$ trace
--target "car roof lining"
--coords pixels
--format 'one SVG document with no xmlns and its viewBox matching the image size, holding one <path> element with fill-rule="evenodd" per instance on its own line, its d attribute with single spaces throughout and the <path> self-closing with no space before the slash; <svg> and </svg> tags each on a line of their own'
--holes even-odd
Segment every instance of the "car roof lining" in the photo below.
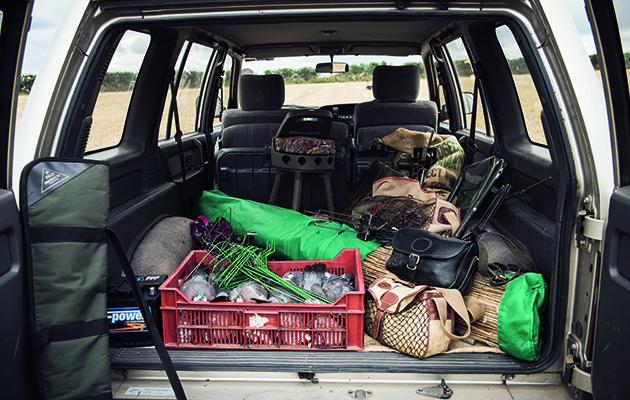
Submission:
<svg viewBox="0 0 630 400">
<path fill-rule="evenodd" d="M 389 21 L 349 21 L 321 22 L 315 21 L 283 23 L 249 23 L 245 22 L 228 24 L 207 24 L 200 27 L 210 33 L 237 45 L 239 52 L 248 57 L 261 58 L 328 54 L 371 55 L 405 56 L 420 54 L 422 42 L 450 22 L 445 20 L 411 21 L 407 20 L 401 21 L 391 20 Z M 378 23 L 379 27 L 375 29 L 374 25 Z M 375 32 L 386 32 L 379 35 Z"/>
</svg>

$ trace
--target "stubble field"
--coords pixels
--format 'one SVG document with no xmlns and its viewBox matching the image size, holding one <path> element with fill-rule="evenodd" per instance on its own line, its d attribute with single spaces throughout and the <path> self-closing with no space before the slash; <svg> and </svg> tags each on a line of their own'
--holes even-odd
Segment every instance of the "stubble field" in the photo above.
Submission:
<svg viewBox="0 0 630 400">
<path fill-rule="evenodd" d="M 291 104 L 307 106 L 320 106 L 328 104 L 353 103 L 373 100 L 372 92 L 367 88 L 372 82 L 362 81 L 357 82 L 303 84 L 285 85 L 285 104 Z M 115 145 L 120 138 L 131 94 L 129 90 L 128 92 L 105 92 L 100 94 L 93 116 L 93 125 L 90 139 L 89 148 L 100 148 Z M 526 75 L 515 75 L 515 81 L 522 105 L 524 115 L 530 136 L 536 142 L 544 143 L 544 136 L 540 120 L 541 105 L 530 77 Z M 178 98 L 178 105 L 183 132 L 190 132 L 194 130 L 195 104 L 198 89 L 181 89 Z M 18 123 L 28 96 L 20 94 L 18 102 Z M 461 82 L 463 91 L 472 92 L 473 80 L 466 78 Z M 428 99 L 428 89 L 425 82 L 421 82 L 419 99 Z M 479 111 L 477 125 L 479 131 L 485 131 L 485 124 Z M 161 137 L 165 137 L 166 113 L 164 111 L 160 132 Z"/>
</svg>

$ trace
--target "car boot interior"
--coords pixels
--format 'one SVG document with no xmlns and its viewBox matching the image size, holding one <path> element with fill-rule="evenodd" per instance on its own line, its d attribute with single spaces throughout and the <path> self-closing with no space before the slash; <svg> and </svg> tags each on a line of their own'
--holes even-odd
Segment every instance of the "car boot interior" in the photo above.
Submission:
<svg viewBox="0 0 630 400">
<path fill-rule="evenodd" d="M 252 13 L 249 9 L 220 12 L 190 5 L 187 13 L 159 18 L 159 10 L 145 10 L 128 3 L 125 17 L 107 22 L 80 70 L 83 84 L 74 89 L 65 124 L 59 127 L 61 146 L 57 156 L 105 160 L 110 164 L 111 198 L 109 226 L 119 235 L 130 259 L 150 229 L 167 216 L 197 219 L 191 210 L 202 192 L 216 189 L 235 197 L 268 203 L 277 173 L 271 161 L 271 140 L 289 110 L 330 110 L 335 138 L 335 163 L 331 178 L 334 209 L 338 210 L 376 160 L 392 166 L 398 152 L 375 140 L 401 128 L 455 136 L 467 154 L 467 164 L 494 157 L 504 160 L 506 168 L 494 185 L 491 194 L 507 183 L 512 189 L 491 222 L 494 228 L 526 249 L 547 283 L 547 298 L 542 316 L 542 351 L 538 362 L 523 361 L 506 354 L 482 353 L 444 354 L 422 360 L 393 353 L 341 352 L 263 352 L 252 350 L 204 350 L 170 351 L 176 367 L 183 370 L 252 369 L 317 372 L 430 372 L 434 373 L 489 372 L 514 373 L 543 371 L 557 359 L 561 347 L 568 278 L 566 268 L 576 212 L 577 180 L 552 82 L 541 67 L 540 57 L 523 18 L 513 11 L 491 10 L 484 13 L 464 7 L 443 12 L 419 7 L 404 11 L 332 7 L 307 13 Z M 118 141 L 114 146 L 92 147 L 86 140 L 94 131 L 98 101 L 103 98 L 103 78 L 129 32 L 146 39 L 146 46 L 126 110 Z M 289 84 L 276 72 L 298 58 L 313 69 L 317 62 L 338 61 L 351 54 L 360 64 L 415 56 L 422 66 L 378 66 L 367 80 L 359 80 L 363 97 L 353 101 L 341 100 L 350 86 L 317 83 Z M 161 361 L 151 350 L 138 357 L 133 346 L 111 349 L 112 368 L 158 369 Z M 196 47 L 208 50 L 193 101 L 183 99 L 188 58 Z M 301 211 L 312 214 L 327 209 L 326 191 L 320 178 L 305 179 L 302 196 L 310 203 Z M 290 209 L 294 192 L 293 179 L 285 178 L 279 190 L 276 204 Z M 285 61 L 273 74 L 245 71 L 257 60 Z M 328 93 L 324 102 L 314 97 L 301 97 L 288 92 L 309 86 Z M 534 104 L 540 105 L 531 118 L 519 86 L 526 79 Z M 109 277 L 121 277 L 121 270 L 114 256 L 109 257 Z M 526 74 L 514 75 L 513 60 L 519 59 Z M 500 38 L 511 35 L 513 47 L 506 46 Z M 191 122 L 181 129 L 179 120 Z"/>
</svg>

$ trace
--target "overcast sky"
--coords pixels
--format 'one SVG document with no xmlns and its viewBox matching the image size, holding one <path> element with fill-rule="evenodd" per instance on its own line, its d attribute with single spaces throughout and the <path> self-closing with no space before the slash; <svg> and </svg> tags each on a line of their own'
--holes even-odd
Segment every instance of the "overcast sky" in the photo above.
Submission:
<svg viewBox="0 0 630 400">
<path fill-rule="evenodd" d="M 37 74 L 41 66 L 42 61 L 47 49 L 53 38 L 56 30 L 64 15 L 73 0 L 35 0 L 31 26 L 28 36 L 22 70 L 22 74 Z M 567 5 L 581 35 L 588 54 L 595 54 L 595 47 L 590 32 L 590 27 L 587 21 L 582 0 L 564 0 Z M 630 1 L 616 0 L 617 13 L 622 27 L 622 38 L 630 38 Z M 627 42 L 623 44 L 628 46 Z"/>
</svg>

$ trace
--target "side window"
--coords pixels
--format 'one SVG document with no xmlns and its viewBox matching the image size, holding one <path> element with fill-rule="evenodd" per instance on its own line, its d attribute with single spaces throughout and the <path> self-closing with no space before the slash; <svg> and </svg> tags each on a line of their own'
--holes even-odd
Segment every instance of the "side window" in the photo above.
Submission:
<svg viewBox="0 0 630 400">
<path fill-rule="evenodd" d="M 177 108 L 179 119 L 180 128 L 184 134 L 196 131 L 198 126 L 198 107 L 203 87 L 205 72 L 212 57 L 215 50 L 206 46 L 191 42 L 187 42 L 183 47 L 178 59 L 176 66 L 177 70 L 175 76 L 175 80 L 177 95 Z M 166 100 L 159 131 L 159 140 L 167 139 L 173 136 L 176 131 L 175 118 L 174 112 L 171 108 L 171 91 L 169 87 L 168 94 Z"/>
<path fill-rule="evenodd" d="M 463 40 L 460 38 L 446 44 L 445 50 L 448 54 L 448 58 L 450 62 L 450 67 L 452 74 L 456 80 L 458 102 L 464 112 L 465 117 L 463 123 L 463 128 L 470 128 L 471 126 L 474 92 L 475 76 L 473 72 L 473 68 L 465 46 Z M 477 107 L 475 123 L 475 131 L 492 135 L 491 128 L 486 126 L 486 121 L 484 115 L 487 115 L 485 108 L 485 104 L 482 100 L 481 90 L 477 96 Z M 453 114 L 451 112 L 448 117 L 453 118 Z"/>
<path fill-rule="evenodd" d="M 518 95 L 529 139 L 536 144 L 547 145 L 542 123 L 540 118 L 543 108 L 530 73 L 525 62 L 519 47 L 510 29 L 506 26 L 502 26 L 496 29 L 496 34 L 508 63 Z"/>
<path fill-rule="evenodd" d="M 120 41 L 112 57 L 102 83 L 92 115 L 93 120 L 86 148 L 86 152 L 117 146 L 120 143 L 135 81 L 150 42 L 150 36 L 146 34 L 127 30 Z"/>
<path fill-rule="evenodd" d="M 233 72 L 232 70 L 234 65 L 235 65 L 231 56 L 227 55 L 224 62 L 223 67 L 223 84 L 221 89 L 218 95 L 217 108 L 215 113 L 215 117 L 213 125 L 216 126 L 221 124 L 220 115 L 222 111 L 226 108 L 228 103 L 231 87 L 231 80 Z"/>
<path fill-rule="evenodd" d="M 621 0 L 613 0 L 613 4 L 615 5 L 615 9 L 620 11 L 616 11 L 617 22 L 619 26 L 620 32 L 628 32 L 630 29 L 630 15 L 629 15 L 622 11 L 628 5 Z M 621 34 L 622 47 L 625 62 L 626 72 L 630 78 L 630 37 L 626 34 Z M 590 57 L 597 57 L 596 53 L 595 55 Z M 599 63 L 597 68 L 599 71 Z M 602 75 L 598 70 L 598 74 Z"/>
</svg>

